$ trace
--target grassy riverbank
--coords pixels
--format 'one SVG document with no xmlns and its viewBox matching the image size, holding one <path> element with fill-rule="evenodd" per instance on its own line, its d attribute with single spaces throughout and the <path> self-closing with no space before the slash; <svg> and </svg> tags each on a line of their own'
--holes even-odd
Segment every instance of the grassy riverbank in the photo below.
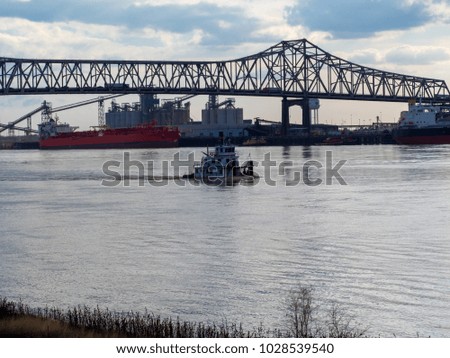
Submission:
<svg viewBox="0 0 450 358">
<path fill-rule="evenodd" d="M 163 318 L 150 313 L 126 312 L 114 312 L 107 309 L 92 308 L 85 306 L 80 306 L 64 310 L 57 308 L 32 308 L 20 301 L 16 302 L 0 297 L 0 337 L 25 337 L 36 338 L 40 337 L 67 338 L 97 338 L 108 337 L 117 338 L 121 337 L 146 338 L 246 338 L 301 337 L 330 337 L 334 338 L 347 337 L 362 337 L 366 332 L 351 324 L 352 320 L 348 318 L 342 311 L 334 306 L 330 312 L 327 320 L 323 322 L 317 319 L 313 301 L 312 289 L 302 288 L 292 292 L 287 304 L 287 314 L 288 322 L 285 329 L 267 329 L 261 326 L 250 331 L 246 330 L 240 324 L 229 324 L 225 322 L 221 324 L 208 324 L 183 321 L 179 319 Z"/>
<path fill-rule="evenodd" d="M 261 331 L 245 332 L 241 326 L 224 324 L 218 325 L 214 324 L 210 325 L 201 323 L 183 322 L 178 319 L 164 318 L 148 313 L 143 314 L 134 312 L 119 313 L 97 308 L 92 309 L 86 306 L 79 306 L 65 311 L 57 308 L 34 309 L 20 302 L 15 302 L 0 298 L 0 337 L 104 337 L 165 338 L 213 338 L 262 337 L 266 335 Z"/>
</svg>

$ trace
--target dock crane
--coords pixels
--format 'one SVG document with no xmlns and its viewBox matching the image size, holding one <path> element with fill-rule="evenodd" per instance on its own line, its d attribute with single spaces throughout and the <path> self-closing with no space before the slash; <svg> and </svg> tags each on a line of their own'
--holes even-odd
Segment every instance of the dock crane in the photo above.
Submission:
<svg viewBox="0 0 450 358">
<path fill-rule="evenodd" d="M 31 129 L 31 117 L 36 114 L 41 112 L 43 121 L 44 119 L 48 120 L 51 116 L 54 113 L 63 111 L 79 107 L 98 102 L 99 104 L 99 121 L 99 126 L 104 126 L 104 109 L 102 110 L 100 109 L 103 105 L 104 101 L 122 96 L 126 94 L 114 94 L 112 95 L 104 96 L 65 105 L 59 107 L 53 108 L 50 102 L 44 101 L 39 107 L 35 109 L 15 120 L 6 124 L 0 123 L 0 134 L 6 130 L 18 130 L 23 131 L 26 133 L 37 133 L 36 130 Z M 25 120 L 27 120 L 28 124 L 27 127 L 19 127 L 16 125 Z"/>
<path fill-rule="evenodd" d="M 35 109 L 19 118 L 14 121 L 10 122 L 7 124 L 1 124 L 0 122 L 0 133 L 1 133 L 6 130 L 11 129 L 19 129 L 16 125 L 21 122 L 25 120 L 28 120 L 28 124 L 29 129 L 26 130 L 32 131 L 31 130 L 31 116 L 39 112 L 48 110 L 48 106 L 47 102 L 44 101 L 41 105 L 41 106 Z"/>
<path fill-rule="evenodd" d="M 17 130 L 25 132 L 27 136 L 28 135 L 32 133 L 37 135 L 38 131 L 29 127 L 30 126 L 26 127 L 11 126 L 9 123 L 8 125 L 0 124 L 0 132 L 2 132 L 7 129 L 12 130 Z"/>
<path fill-rule="evenodd" d="M 225 101 L 218 103 L 218 100 L 217 95 L 209 95 L 209 99 L 207 103 L 206 104 L 206 108 L 209 109 L 219 108 L 223 106 L 224 106 L 227 108 L 234 108 L 235 99 L 233 98 L 227 98 Z"/>
</svg>

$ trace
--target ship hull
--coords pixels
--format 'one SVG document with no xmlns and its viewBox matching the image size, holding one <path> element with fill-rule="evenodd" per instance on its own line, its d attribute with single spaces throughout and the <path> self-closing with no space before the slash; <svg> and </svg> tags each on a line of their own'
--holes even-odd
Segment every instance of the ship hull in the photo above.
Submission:
<svg viewBox="0 0 450 358">
<path fill-rule="evenodd" d="M 393 133 L 393 137 L 395 141 L 399 144 L 413 145 L 418 144 L 426 145 L 431 144 L 450 144 L 450 127 L 434 127 L 432 128 L 402 128 L 396 129 Z"/>
<path fill-rule="evenodd" d="M 122 149 L 131 148 L 161 148 L 178 147 L 179 134 L 178 129 L 161 127 L 146 127 L 144 128 L 114 129 L 110 130 L 78 132 L 57 135 L 57 136 L 40 139 L 40 149 L 109 149 L 118 148 Z"/>
</svg>

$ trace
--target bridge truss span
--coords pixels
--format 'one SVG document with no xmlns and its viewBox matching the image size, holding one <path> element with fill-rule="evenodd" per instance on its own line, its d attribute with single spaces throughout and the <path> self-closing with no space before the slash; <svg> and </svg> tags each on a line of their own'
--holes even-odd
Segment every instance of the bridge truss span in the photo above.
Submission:
<svg viewBox="0 0 450 358">
<path fill-rule="evenodd" d="M 420 98 L 426 101 L 440 99 L 449 97 L 449 90 L 444 80 L 419 77 L 383 71 L 355 64 L 328 53 L 305 39 L 292 41 L 283 41 L 257 54 L 230 61 L 204 62 L 198 61 L 126 61 L 48 60 L 0 58 L 0 95 L 48 94 L 65 93 L 133 93 L 210 94 L 310 98 L 405 102 L 413 98 Z"/>
</svg>

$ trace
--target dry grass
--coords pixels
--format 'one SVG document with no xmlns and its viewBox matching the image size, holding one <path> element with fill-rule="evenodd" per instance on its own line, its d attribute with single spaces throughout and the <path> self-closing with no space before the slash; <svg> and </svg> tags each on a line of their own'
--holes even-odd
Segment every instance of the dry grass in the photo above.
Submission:
<svg viewBox="0 0 450 358">
<path fill-rule="evenodd" d="M 33 309 L 21 302 L 15 302 L 0 298 L 0 337 L 86 337 L 114 337 L 155 338 L 225 338 L 262 337 L 268 332 L 263 332 L 262 328 L 251 332 L 245 332 L 241 325 L 223 323 L 222 325 L 186 322 L 169 318 L 162 318 L 149 313 L 142 314 L 133 312 L 123 313 L 112 312 L 107 309 L 103 311 L 97 307 L 93 309 L 86 306 L 79 306 L 65 311 L 55 308 Z"/>
<path fill-rule="evenodd" d="M 99 333 L 94 331 L 80 328 L 72 327 L 65 323 L 53 320 L 30 316 L 22 316 L 18 317 L 4 318 L 0 319 L 0 337 L 5 338 L 96 338 L 111 337 L 113 336 Z"/>
<path fill-rule="evenodd" d="M 114 312 L 97 307 L 93 309 L 86 306 L 79 306 L 65 311 L 56 308 L 34 309 L 20 302 L 14 302 L 0 297 L 0 337 L 59 337 L 70 338 L 109 337 L 113 338 L 122 337 L 145 338 L 235 338 L 316 337 L 350 338 L 363 337 L 365 333 L 343 310 L 334 305 L 325 320 L 320 319 L 311 288 L 300 287 L 291 292 L 287 305 L 289 322 L 286 330 L 268 330 L 261 326 L 246 332 L 241 325 L 224 323 L 218 325 L 214 324 L 195 323 L 165 318 L 148 313 L 127 312 L 123 313 Z"/>
</svg>

